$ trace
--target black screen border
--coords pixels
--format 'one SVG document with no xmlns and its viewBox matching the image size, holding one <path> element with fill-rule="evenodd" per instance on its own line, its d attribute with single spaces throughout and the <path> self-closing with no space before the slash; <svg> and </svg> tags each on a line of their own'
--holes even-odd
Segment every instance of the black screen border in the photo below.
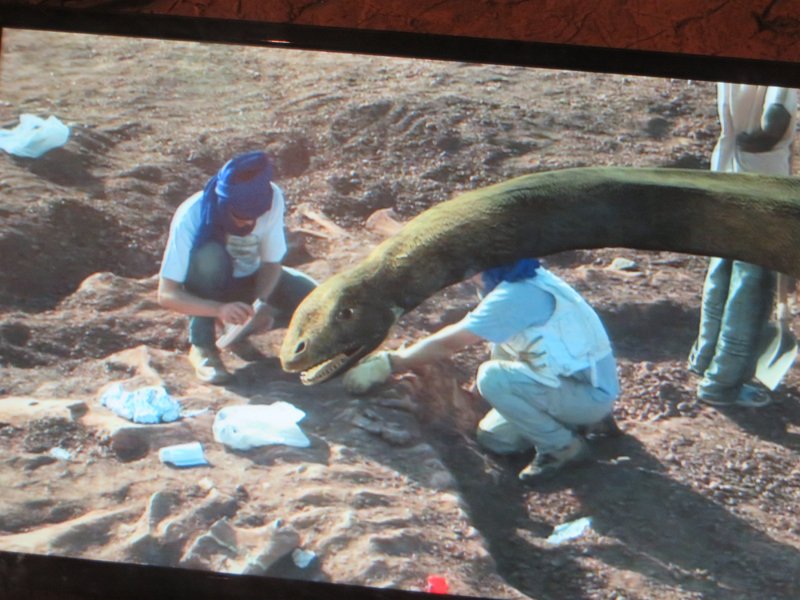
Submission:
<svg viewBox="0 0 800 600">
<path fill-rule="evenodd" d="M 768 85 L 800 88 L 800 64 L 793 62 L 609 48 L 603 47 L 518 41 L 487 38 L 276 23 L 242 20 L 89 10 L 70 10 L 0 4 L 0 27 L 188 41 L 340 52 L 360 54 L 571 70 L 578 71 Z"/>
<path fill-rule="evenodd" d="M 183 17 L 125 12 L 115 13 L 78 9 L 65 10 L 0 3 L 0 27 L 37 30 L 296 49 L 558 69 L 591 72 L 800 87 L 800 63 L 554 44 L 483 38 L 313 26 L 224 19 Z M 268 597 L 274 600 L 341 599 L 354 600 L 407 600 L 438 597 L 427 593 L 249 576 L 11 552 L 0 551 L 0 597 L 62 600 L 163 598 L 200 600 Z"/>
</svg>

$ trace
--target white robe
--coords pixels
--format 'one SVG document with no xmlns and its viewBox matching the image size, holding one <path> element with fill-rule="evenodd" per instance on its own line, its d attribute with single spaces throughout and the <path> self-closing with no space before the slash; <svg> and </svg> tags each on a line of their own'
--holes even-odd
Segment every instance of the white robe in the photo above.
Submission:
<svg viewBox="0 0 800 600">
<path fill-rule="evenodd" d="M 721 126 L 721 134 L 712 156 L 711 167 L 712 171 L 755 173 L 782 175 L 789 175 L 791 171 L 791 146 L 796 124 L 798 97 L 797 90 L 770 86 L 760 86 L 744 84 L 718 83 L 718 109 Z M 764 113 L 769 106 L 776 103 L 781 104 L 791 115 L 790 126 L 772 150 L 762 153 L 750 153 L 741 151 L 736 144 L 736 136 L 744 131 L 750 133 L 759 130 Z"/>
</svg>

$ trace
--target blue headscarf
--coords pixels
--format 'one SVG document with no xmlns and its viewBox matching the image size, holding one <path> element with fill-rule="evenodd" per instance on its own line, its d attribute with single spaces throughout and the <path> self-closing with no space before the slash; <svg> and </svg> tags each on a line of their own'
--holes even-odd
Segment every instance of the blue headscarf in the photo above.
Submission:
<svg viewBox="0 0 800 600">
<path fill-rule="evenodd" d="M 251 152 L 234 157 L 224 165 L 216 175 L 209 180 L 203 191 L 201 211 L 201 225 L 195 240 L 194 247 L 198 247 L 211 240 L 224 242 L 225 234 L 245 235 L 252 231 L 252 226 L 243 228 L 236 225 L 231 218 L 231 209 L 237 216 L 249 219 L 255 219 L 271 209 L 273 192 L 270 184 L 272 177 L 272 164 L 264 152 Z"/>
<path fill-rule="evenodd" d="M 482 274 L 482 280 L 483 286 L 482 295 L 485 296 L 499 284 L 504 281 L 514 282 L 535 277 L 537 269 L 541 266 L 539 259 L 529 258 L 527 259 L 521 259 L 516 262 L 509 265 L 487 269 Z"/>
</svg>

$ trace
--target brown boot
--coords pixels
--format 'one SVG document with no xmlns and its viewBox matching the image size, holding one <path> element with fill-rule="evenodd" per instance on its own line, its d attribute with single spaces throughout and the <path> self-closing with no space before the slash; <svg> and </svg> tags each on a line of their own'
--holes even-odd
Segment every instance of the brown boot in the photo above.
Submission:
<svg viewBox="0 0 800 600">
<path fill-rule="evenodd" d="M 560 472 L 565 468 L 579 464 L 589 459 L 590 453 L 588 445 L 582 437 L 576 435 L 572 442 L 567 446 L 559 450 L 546 453 L 537 453 L 535 459 L 520 472 L 518 476 L 523 483 L 530 484 L 535 484 L 547 479 Z"/>
<path fill-rule="evenodd" d="M 222 384 L 230 380 L 231 376 L 225 367 L 221 359 L 218 351 L 214 348 L 206 348 L 192 345 L 189 354 L 189 361 L 195 369 L 196 375 L 201 382 L 217 385 Z"/>
<path fill-rule="evenodd" d="M 625 435 L 616 422 L 613 414 L 610 414 L 602 420 L 590 425 L 577 428 L 575 432 L 587 438 L 608 437 L 620 437 Z"/>
</svg>

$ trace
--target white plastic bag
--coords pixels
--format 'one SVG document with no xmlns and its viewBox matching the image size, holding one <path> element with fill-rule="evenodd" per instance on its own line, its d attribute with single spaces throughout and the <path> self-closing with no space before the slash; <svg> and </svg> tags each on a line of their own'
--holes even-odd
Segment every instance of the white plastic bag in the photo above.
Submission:
<svg viewBox="0 0 800 600">
<path fill-rule="evenodd" d="M 225 407 L 218 412 L 212 428 L 215 440 L 237 450 L 246 450 L 260 446 L 280 444 L 298 447 L 308 447 L 311 443 L 296 423 L 306 416 L 303 411 L 286 402 L 280 401 L 269 405 L 246 405 Z"/>
<path fill-rule="evenodd" d="M 548 544 L 556 545 L 580 537 L 590 530 L 592 523 L 591 517 L 583 517 L 571 522 L 561 524 L 555 527 L 553 532 L 546 540 Z"/>
<path fill-rule="evenodd" d="M 30 158 L 38 158 L 50 150 L 63 146 L 68 140 L 70 133 L 70 129 L 54 116 L 50 116 L 46 120 L 31 114 L 21 114 L 20 123 L 14 129 L 8 130 L 0 129 L 0 149 L 16 156 Z"/>
</svg>

